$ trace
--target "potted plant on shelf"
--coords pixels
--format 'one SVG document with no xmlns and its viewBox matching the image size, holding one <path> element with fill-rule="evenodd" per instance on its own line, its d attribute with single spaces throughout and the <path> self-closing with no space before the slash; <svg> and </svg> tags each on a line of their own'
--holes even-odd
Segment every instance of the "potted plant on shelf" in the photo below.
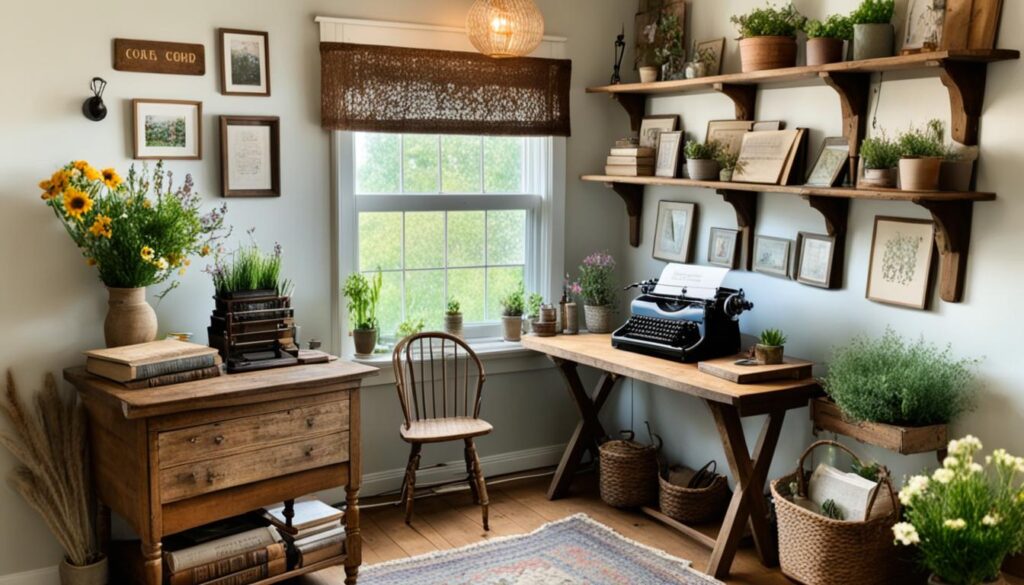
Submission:
<svg viewBox="0 0 1024 585">
<path fill-rule="evenodd" d="M 895 7 L 895 0 L 863 0 L 857 9 L 849 16 L 853 26 L 853 60 L 859 60 L 888 57 L 893 55 L 895 34 L 891 23 Z"/>
<path fill-rule="evenodd" d="M 685 78 L 685 57 L 686 53 L 683 43 L 684 35 L 678 15 L 666 12 L 660 16 L 657 28 L 657 35 L 660 45 L 655 50 L 656 61 L 660 67 L 662 80 L 673 80 Z"/>
<path fill-rule="evenodd" d="M 502 315 L 503 337 L 504 341 L 511 342 L 517 342 L 521 340 L 523 324 L 523 316 L 525 308 L 525 292 L 521 282 L 517 287 L 510 291 L 499 300 L 503 310 Z"/>
<path fill-rule="evenodd" d="M 374 351 L 378 337 L 378 325 L 377 312 L 383 280 L 382 273 L 379 269 L 376 274 L 369 278 L 361 273 L 353 273 L 347 278 L 343 290 L 343 294 L 348 300 L 348 308 L 352 330 L 351 334 L 354 342 L 356 355 L 360 357 L 370 356 Z"/>
<path fill-rule="evenodd" d="M 732 181 L 734 173 L 742 169 L 743 165 L 739 160 L 739 153 L 730 151 L 723 148 L 716 154 L 715 159 L 720 168 L 719 175 L 719 180 L 723 182 L 728 182 Z"/>
<path fill-rule="evenodd" d="M 843 61 L 844 52 L 844 41 L 853 41 L 853 25 L 849 17 L 835 14 L 823 21 L 815 20 L 809 20 L 803 30 L 807 33 L 806 56 L 807 65 L 814 66 Z"/>
<path fill-rule="evenodd" d="M 948 455 L 940 468 L 930 477 L 922 475 L 910 478 L 899 494 L 906 520 L 891 527 L 897 543 L 916 547 L 923 563 L 932 572 L 928 583 L 934 585 L 976 585 L 1005 583 L 1001 575 L 1001 566 L 1007 556 L 1021 551 L 1024 546 L 1024 501 L 1020 478 L 1024 470 L 1024 458 L 1012 456 L 1000 448 L 984 459 L 985 466 L 974 460 L 983 447 L 977 437 L 969 436 L 948 443 Z"/>
<path fill-rule="evenodd" d="M 145 165 L 140 174 L 132 166 L 125 182 L 114 168 L 99 170 L 82 160 L 65 165 L 39 184 L 45 205 L 49 206 L 79 249 L 87 264 L 96 268 L 100 279 L 108 289 L 109 298 L 104 330 L 106 345 L 112 347 L 153 341 L 157 333 L 157 316 L 146 300 L 146 287 L 165 282 L 183 273 L 190 263 L 190 256 L 207 256 L 225 234 L 224 217 L 226 206 L 221 206 L 205 215 L 200 213 L 202 198 L 193 191 L 193 179 L 187 174 L 183 184 L 175 189 L 170 173 L 165 173 L 161 162 L 151 174 Z M 179 285 L 174 280 L 161 294 L 159 299 Z"/>
<path fill-rule="evenodd" d="M 759 337 L 759 341 L 754 347 L 755 358 L 758 363 L 764 365 L 778 365 L 783 363 L 784 359 L 784 348 L 787 338 L 780 329 L 767 329 L 762 331 Z"/>
<path fill-rule="evenodd" d="M 946 149 L 942 141 L 943 125 L 939 120 L 932 120 L 922 129 L 912 127 L 902 134 L 898 140 L 901 158 L 899 164 L 901 190 L 934 191 L 938 189 L 942 160 L 946 153 Z"/>
<path fill-rule="evenodd" d="M 939 188 L 944 191 L 952 191 L 965 192 L 970 190 L 973 177 L 975 163 L 978 157 L 979 148 L 975 146 L 952 145 L 947 147 L 940 168 Z"/>
<path fill-rule="evenodd" d="M 463 316 L 461 310 L 461 304 L 456 298 L 452 297 L 447 302 L 446 310 L 444 318 L 444 328 L 445 332 L 456 337 L 463 338 Z"/>
<path fill-rule="evenodd" d="M 795 66 L 797 53 L 796 33 L 804 26 L 806 19 L 789 3 L 782 9 L 772 5 L 756 9 L 745 15 L 732 17 L 731 21 L 738 27 L 741 37 L 739 42 L 741 59 L 741 70 L 745 72 L 791 67 Z"/>
<path fill-rule="evenodd" d="M 713 181 L 719 179 L 719 164 L 717 160 L 717 156 L 721 150 L 720 145 L 714 141 L 703 143 L 691 140 L 684 145 L 684 153 L 687 163 L 687 173 L 690 179 L 704 181 Z"/>
<path fill-rule="evenodd" d="M 896 180 L 897 168 L 900 162 L 901 155 L 900 146 L 883 133 L 879 136 L 864 139 L 861 144 L 859 152 L 864 169 L 862 178 L 858 185 L 870 187 L 891 188 L 896 187 Z"/>
<path fill-rule="evenodd" d="M 614 311 L 615 294 L 616 286 L 613 280 L 615 265 L 615 260 L 611 255 L 605 252 L 597 252 L 586 257 L 579 268 L 580 272 L 579 285 L 580 295 L 584 301 L 584 314 L 587 330 L 591 333 L 609 333 L 612 329 L 612 315 Z"/>
</svg>

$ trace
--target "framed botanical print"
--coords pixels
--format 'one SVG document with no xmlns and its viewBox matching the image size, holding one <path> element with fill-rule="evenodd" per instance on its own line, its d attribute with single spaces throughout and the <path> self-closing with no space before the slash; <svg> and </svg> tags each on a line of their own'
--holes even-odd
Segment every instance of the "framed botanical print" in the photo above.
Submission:
<svg viewBox="0 0 1024 585">
<path fill-rule="evenodd" d="M 712 265 L 733 269 L 737 268 L 739 256 L 739 231 L 731 229 L 712 227 L 710 233 L 708 252 L 708 262 Z"/>
<path fill-rule="evenodd" d="M 707 75 L 712 76 L 720 75 L 726 40 L 723 36 L 722 38 L 698 42 L 695 47 L 696 57 L 706 57 Z"/>
<path fill-rule="evenodd" d="M 832 236 L 800 232 L 797 239 L 796 280 L 807 285 L 823 288 L 834 288 L 834 282 L 833 265 L 836 241 Z"/>
<path fill-rule="evenodd" d="M 848 139 L 841 137 L 831 137 L 825 139 L 820 153 L 806 181 L 806 186 L 821 187 L 831 187 L 837 184 L 842 178 L 844 170 L 848 168 L 850 149 Z"/>
<path fill-rule="evenodd" d="M 640 132 L 639 143 L 639 147 L 657 149 L 659 142 L 659 135 L 663 132 L 670 132 L 680 130 L 679 125 L 679 115 L 664 115 L 662 116 L 650 116 L 646 117 L 642 120 Z"/>
<path fill-rule="evenodd" d="M 683 137 L 683 133 L 678 131 L 672 132 L 662 132 L 659 137 L 655 170 L 655 176 L 666 178 L 676 178 L 679 166 L 680 152 L 682 148 Z"/>
<path fill-rule="evenodd" d="M 792 244 L 791 240 L 766 236 L 756 236 L 754 246 L 754 258 L 753 267 L 754 271 L 779 277 L 788 278 L 790 265 Z"/>
<path fill-rule="evenodd" d="M 750 131 L 755 123 L 751 121 L 733 120 L 713 120 L 708 122 L 705 143 L 716 142 L 723 148 L 731 153 L 738 154 L 742 144 L 744 135 Z"/>
<path fill-rule="evenodd" d="M 940 47 L 946 14 L 946 0 L 908 0 L 906 23 L 902 51 L 924 51 L 935 50 Z"/>
<path fill-rule="evenodd" d="M 695 204 L 669 201 L 659 201 L 657 220 L 654 242 L 653 258 L 669 262 L 685 263 L 689 261 L 697 208 Z"/>
<path fill-rule="evenodd" d="M 134 159 L 187 160 L 201 160 L 201 147 L 202 103 L 197 101 L 140 99 L 134 99 L 132 103 L 133 109 L 133 155 Z"/>
<path fill-rule="evenodd" d="M 223 194 L 226 197 L 275 197 L 281 195 L 280 180 L 280 125 L 278 117 L 247 116 L 220 116 L 221 142 L 221 159 Z"/>
<path fill-rule="evenodd" d="M 222 95 L 251 96 L 269 96 L 271 91 L 270 80 L 269 49 L 269 35 L 265 32 L 221 28 L 218 32 L 220 52 L 221 90 Z"/>
<path fill-rule="evenodd" d="M 869 300 L 917 309 L 927 309 L 934 244 L 935 227 L 933 221 L 879 216 L 875 218 L 866 295 Z"/>
</svg>

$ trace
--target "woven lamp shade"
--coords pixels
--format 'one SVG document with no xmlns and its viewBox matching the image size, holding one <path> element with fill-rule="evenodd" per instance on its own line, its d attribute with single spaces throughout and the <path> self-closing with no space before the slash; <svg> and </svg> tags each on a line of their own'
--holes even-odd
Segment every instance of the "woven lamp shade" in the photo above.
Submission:
<svg viewBox="0 0 1024 585">
<path fill-rule="evenodd" d="M 467 17 L 467 30 L 470 41 L 479 52 L 495 58 L 521 57 L 532 53 L 539 45 L 543 39 L 544 31 L 544 22 L 543 15 L 532 0 L 477 0 L 471 8 Z"/>
</svg>

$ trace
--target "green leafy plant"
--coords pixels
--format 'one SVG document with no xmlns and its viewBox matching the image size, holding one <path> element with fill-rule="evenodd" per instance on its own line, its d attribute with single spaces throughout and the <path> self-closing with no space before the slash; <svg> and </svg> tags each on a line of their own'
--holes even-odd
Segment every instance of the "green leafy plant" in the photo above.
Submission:
<svg viewBox="0 0 1024 585">
<path fill-rule="evenodd" d="M 517 286 L 502 297 L 499 301 L 503 309 L 503 316 L 512 317 L 521 317 L 525 309 L 525 291 L 521 281 Z"/>
<path fill-rule="evenodd" d="M 851 464 L 851 471 L 856 474 L 864 478 L 875 482 L 879 481 L 880 474 L 882 470 L 881 464 L 877 462 L 866 462 L 862 464 L 855 460 Z"/>
<path fill-rule="evenodd" d="M 347 278 L 343 290 L 343 295 L 349 300 L 348 309 L 353 329 L 361 331 L 377 329 L 378 325 L 377 313 L 382 285 L 382 273 L 379 269 L 376 274 L 369 278 L 361 273 L 353 273 Z"/>
<path fill-rule="evenodd" d="M 461 314 L 461 303 L 454 297 L 450 297 L 447 302 L 446 309 L 446 315 L 457 315 Z"/>
<path fill-rule="evenodd" d="M 943 142 L 944 126 L 940 120 L 933 119 L 927 123 L 924 128 L 911 127 L 899 137 L 898 143 L 902 159 L 903 158 L 945 157 L 947 149 Z"/>
<path fill-rule="evenodd" d="M 715 141 L 710 141 L 706 143 L 691 140 L 686 143 L 684 147 L 684 156 L 689 160 L 714 160 L 721 150 L 721 145 Z"/>
<path fill-rule="evenodd" d="M 658 46 L 654 49 L 655 61 L 658 65 L 668 64 L 670 68 L 677 69 L 685 58 L 685 49 L 683 43 L 684 33 L 678 15 L 673 13 L 663 13 L 658 20 L 657 30 Z"/>
<path fill-rule="evenodd" d="M 614 304 L 616 296 L 616 286 L 613 279 L 615 264 L 614 258 L 606 252 L 596 252 L 585 258 L 579 268 L 580 273 L 579 284 L 579 295 L 584 301 L 584 305 L 597 306 L 608 306 Z"/>
<path fill-rule="evenodd" d="M 541 307 L 544 301 L 543 296 L 538 293 L 530 293 L 526 301 L 527 315 L 531 317 L 539 317 Z"/>
<path fill-rule="evenodd" d="M 1024 550 L 1024 490 L 1019 479 L 1024 472 L 1024 458 L 1011 456 L 1002 449 L 998 449 L 985 459 L 985 467 L 973 459 L 982 448 L 981 441 L 969 435 L 962 439 L 950 441 L 948 448 L 949 455 L 932 476 L 917 476 L 910 478 L 899 494 L 906 520 L 892 527 L 896 542 L 903 545 L 917 547 L 924 565 L 945 583 L 960 585 L 977 585 L 997 580 L 1005 556 Z"/>
<path fill-rule="evenodd" d="M 866 169 L 880 169 L 884 170 L 891 169 L 897 166 L 901 157 L 901 149 L 899 144 L 889 138 L 883 134 L 876 137 L 867 138 L 862 141 L 859 152 Z"/>
<path fill-rule="evenodd" d="M 807 21 L 803 29 L 809 38 L 822 38 L 846 40 L 853 40 L 853 23 L 850 17 L 835 14 L 829 16 L 826 20 L 822 21 L 818 20 L 811 20 Z"/>
<path fill-rule="evenodd" d="M 418 319 L 408 319 L 400 323 L 396 331 L 396 337 L 399 339 L 403 339 L 412 335 L 418 334 L 424 330 L 425 324 L 424 320 L 422 318 Z"/>
<path fill-rule="evenodd" d="M 821 511 L 822 515 L 828 518 L 836 520 L 845 520 L 845 516 L 843 512 L 834 500 L 828 499 L 821 504 Z"/>
<path fill-rule="evenodd" d="M 742 38 L 749 38 L 767 36 L 784 36 L 795 37 L 797 31 L 802 29 L 806 21 L 806 17 L 802 16 L 791 3 L 781 8 L 768 4 L 763 8 L 756 9 L 745 15 L 731 17 L 731 22 L 736 25 Z"/>
<path fill-rule="evenodd" d="M 861 4 L 851 13 L 850 18 L 853 25 L 876 24 L 888 24 L 892 20 L 895 8 L 895 0 L 863 0 Z"/>
<path fill-rule="evenodd" d="M 880 339 L 857 337 L 844 347 L 836 350 L 823 383 L 824 389 L 846 415 L 855 420 L 907 426 L 924 426 L 948 423 L 973 407 L 975 395 L 973 387 L 975 360 L 954 358 L 950 346 L 942 349 L 921 339 L 910 344 L 889 328 Z"/>
<path fill-rule="evenodd" d="M 760 344 L 769 347 L 779 347 L 784 346 L 787 341 L 787 338 L 781 330 L 777 329 L 766 329 L 761 332 L 759 339 Z"/>
<path fill-rule="evenodd" d="M 280 244 L 276 244 L 272 253 L 263 253 L 254 240 L 251 244 L 240 246 L 226 258 L 218 254 L 214 266 L 210 271 L 217 296 L 227 296 L 233 293 L 252 291 L 273 290 L 278 296 L 286 296 L 291 293 L 292 285 L 290 281 L 280 277 L 282 261 Z"/>
</svg>

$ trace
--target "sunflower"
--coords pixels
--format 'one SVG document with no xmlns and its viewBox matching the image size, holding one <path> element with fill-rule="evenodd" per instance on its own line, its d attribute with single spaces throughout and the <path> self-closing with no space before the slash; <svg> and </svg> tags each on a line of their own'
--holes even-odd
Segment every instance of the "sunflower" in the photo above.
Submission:
<svg viewBox="0 0 1024 585">
<path fill-rule="evenodd" d="M 77 160 L 72 163 L 73 167 L 78 170 L 83 171 L 90 166 L 88 162 L 83 160 Z"/>
<path fill-rule="evenodd" d="M 63 199 L 65 213 L 68 217 L 72 217 L 80 221 L 83 219 L 83 215 L 89 212 L 93 206 L 93 202 L 87 193 L 78 189 L 71 187 L 65 191 Z"/>
<path fill-rule="evenodd" d="M 101 171 L 102 180 L 107 187 L 111 189 L 116 189 L 122 183 L 122 179 L 115 169 L 111 168 L 106 168 Z"/>
<path fill-rule="evenodd" d="M 83 171 L 83 173 L 88 181 L 95 181 L 100 179 L 101 175 L 98 170 L 91 166 L 87 166 Z"/>
<path fill-rule="evenodd" d="M 41 196 L 42 200 L 50 200 L 56 197 L 59 193 L 55 187 L 51 180 L 42 180 L 38 185 L 43 192 Z"/>
<path fill-rule="evenodd" d="M 105 237 L 110 240 L 112 233 L 112 219 L 101 214 L 96 216 L 95 220 L 89 230 L 92 235 L 98 237 Z"/>
<path fill-rule="evenodd" d="M 143 246 L 140 252 L 142 258 L 147 261 L 151 261 L 155 254 L 154 250 L 148 246 Z"/>
</svg>

